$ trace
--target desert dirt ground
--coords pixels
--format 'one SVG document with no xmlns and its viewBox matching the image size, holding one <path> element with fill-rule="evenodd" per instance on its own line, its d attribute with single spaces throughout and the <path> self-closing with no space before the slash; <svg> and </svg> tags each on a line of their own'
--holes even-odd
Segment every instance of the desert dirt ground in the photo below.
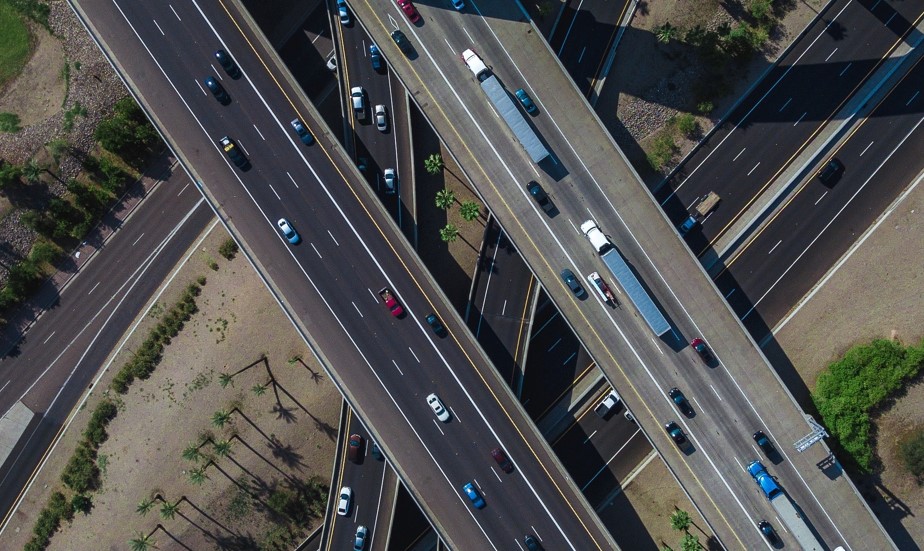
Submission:
<svg viewBox="0 0 924 551">
<path fill-rule="evenodd" d="M 20 116 L 20 126 L 26 127 L 46 119 L 60 110 L 64 100 L 65 86 L 62 74 L 66 57 L 61 41 L 39 25 L 30 22 L 28 25 L 34 41 L 34 49 L 31 57 L 21 72 L 0 94 L 0 112 L 12 112 Z"/>
<path fill-rule="evenodd" d="M 159 549 L 210 549 L 226 543 L 230 548 L 253 549 L 276 519 L 265 504 L 271 490 L 318 476 L 326 487 L 332 469 L 341 401 L 335 388 L 307 351 L 304 344 L 287 322 L 280 322 L 280 310 L 249 264 L 240 255 L 228 262 L 216 253 L 227 235 L 219 225 L 188 259 L 157 305 L 172 305 L 184 286 L 203 274 L 209 279 L 197 301 L 200 310 L 166 349 L 163 360 L 150 379 L 135 382 L 127 394 L 119 398 L 119 413 L 109 426 L 109 439 L 100 447 L 100 464 L 104 464 L 101 491 L 93 495 L 93 508 L 88 516 L 79 514 L 54 537 L 50 549 L 73 550 L 124 549 L 137 532 L 147 534 L 160 523 L 165 529 L 154 534 Z M 58 478 L 100 394 L 95 391 L 75 420 L 14 519 L 0 548 L 22 548 L 29 535 L 38 510 L 59 485 Z M 216 465 L 206 468 L 208 479 L 198 486 L 189 479 L 189 471 L 201 465 L 182 458 L 184 448 L 209 436 L 215 441 L 231 440 L 231 456 L 215 458 Z M 159 503 L 145 516 L 134 511 L 141 500 L 156 493 L 173 502 L 185 496 L 175 519 L 159 518 Z M 155 321 L 150 315 L 145 318 L 96 388 L 101 391 Z M 231 421 L 220 429 L 210 421 L 217 410 L 232 411 Z M 218 382 L 220 373 L 234 374 L 233 383 L 224 387 Z M 219 262 L 217 272 L 207 267 L 209 257 Z M 251 389 L 265 384 L 266 392 L 259 396 Z M 214 455 L 209 443 L 201 451 Z M 298 355 L 302 361 L 288 361 Z"/>
</svg>

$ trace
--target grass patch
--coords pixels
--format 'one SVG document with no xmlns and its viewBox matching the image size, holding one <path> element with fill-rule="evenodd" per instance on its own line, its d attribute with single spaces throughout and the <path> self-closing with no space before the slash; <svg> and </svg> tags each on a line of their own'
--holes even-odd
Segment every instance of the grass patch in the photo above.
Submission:
<svg viewBox="0 0 924 551">
<path fill-rule="evenodd" d="M 20 124 L 20 118 L 16 113 L 2 112 L 0 115 L 0 132 L 15 133 L 21 129 Z"/>
<path fill-rule="evenodd" d="M 18 76 L 31 55 L 31 37 L 29 31 L 22 18 L 7 0 L 0 0 L 0 29 L 4 29 L 0 34 L 0 88 L 4 87 L 10 80 Z"/>
</svg>

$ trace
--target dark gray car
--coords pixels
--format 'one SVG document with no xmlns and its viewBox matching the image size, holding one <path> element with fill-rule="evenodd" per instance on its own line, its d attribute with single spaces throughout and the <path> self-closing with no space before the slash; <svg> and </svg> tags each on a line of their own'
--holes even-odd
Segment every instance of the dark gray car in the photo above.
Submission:
<svg viewBox="0 0 924 551">
<path fill-rule="evenodd" d="M 572 271 L 566 268 L 561 271 L 561 278 L 571 290 L 577 298 L 582 299 L 587 296 L 586 292 L 580 284 Z"/>
</svg>

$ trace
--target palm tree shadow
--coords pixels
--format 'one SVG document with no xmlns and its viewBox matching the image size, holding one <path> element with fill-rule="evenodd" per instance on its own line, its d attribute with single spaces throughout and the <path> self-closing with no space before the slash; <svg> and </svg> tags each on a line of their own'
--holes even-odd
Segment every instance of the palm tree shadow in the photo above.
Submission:
<svg viewBox="0 0 924 551">
<path fill-rule="evenodd" d="M 280 474 L 287 479 L 291 480 L 292 477 L 277 467 L 273 462 L 268 459 L 249 444 L 238 435 L 233 435 L 230 439 L 236 440 L 243 445 L 255 455 L 261 459 Z M 250 474 L 252 474 L 248 471 L 244 471 Z"/>
<path fill-rule="evenodd" d="M 301 357 L 297 357 L 297 361 L 307 370 L 308 370 L 311 375 L 311 380 L 317 384 L 319 384 L 323 379 L 323 374 L 314 370 L 307 364 L 304 361 Z"/>
<path fill-rule="evenodd" d="M 274 458 L 281 460 L 287 467 L 300 470 L 305 466 L 302 460 L 303 456 L 293 449 L 290 443 L 285 445 L 274 435 L 267 444 Z"/>
<path fill-rule="evenodd" d="M 189 546 L 184 543 L 175 536 L 161 524 L 159 522 L 155 528 L 149 535 L 153 535 L 155 533 L 159 530 L 166 534 L 172 541 L 186 550 L 193 551 Z"/>
</svg>

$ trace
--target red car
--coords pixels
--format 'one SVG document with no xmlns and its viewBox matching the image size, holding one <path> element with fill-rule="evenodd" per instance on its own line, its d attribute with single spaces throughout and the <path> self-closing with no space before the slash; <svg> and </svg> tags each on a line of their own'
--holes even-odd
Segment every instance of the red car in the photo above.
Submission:
<svg viewBox="0 0 924 551">
<path fill-rule="evenodd" d="M 396 0 L 397 5 L 402 9 L 405 14 L 412 23 L 416 23 L 420 20 L 420 16 L 413 4 L 411 0 Z"/>
<path fill-rule="evenodd" d="M 691 345 L 694 349 L 700 356 L 705 363 L 708 364 L 712 362 L 712 355 L 708 347 L 704 341 L 700 338 L 696 338 L 691 341 Z"/>
<path fill-rule="evenodd" d="M 389 309 L 391 313 L 394 317 L 400 317 L 404 314 L 404 310 L 393 294 L 390 289 L 386 287 L 379 291 L 379 295 L 383 300 L 385 304 Z"/>
</svg>

